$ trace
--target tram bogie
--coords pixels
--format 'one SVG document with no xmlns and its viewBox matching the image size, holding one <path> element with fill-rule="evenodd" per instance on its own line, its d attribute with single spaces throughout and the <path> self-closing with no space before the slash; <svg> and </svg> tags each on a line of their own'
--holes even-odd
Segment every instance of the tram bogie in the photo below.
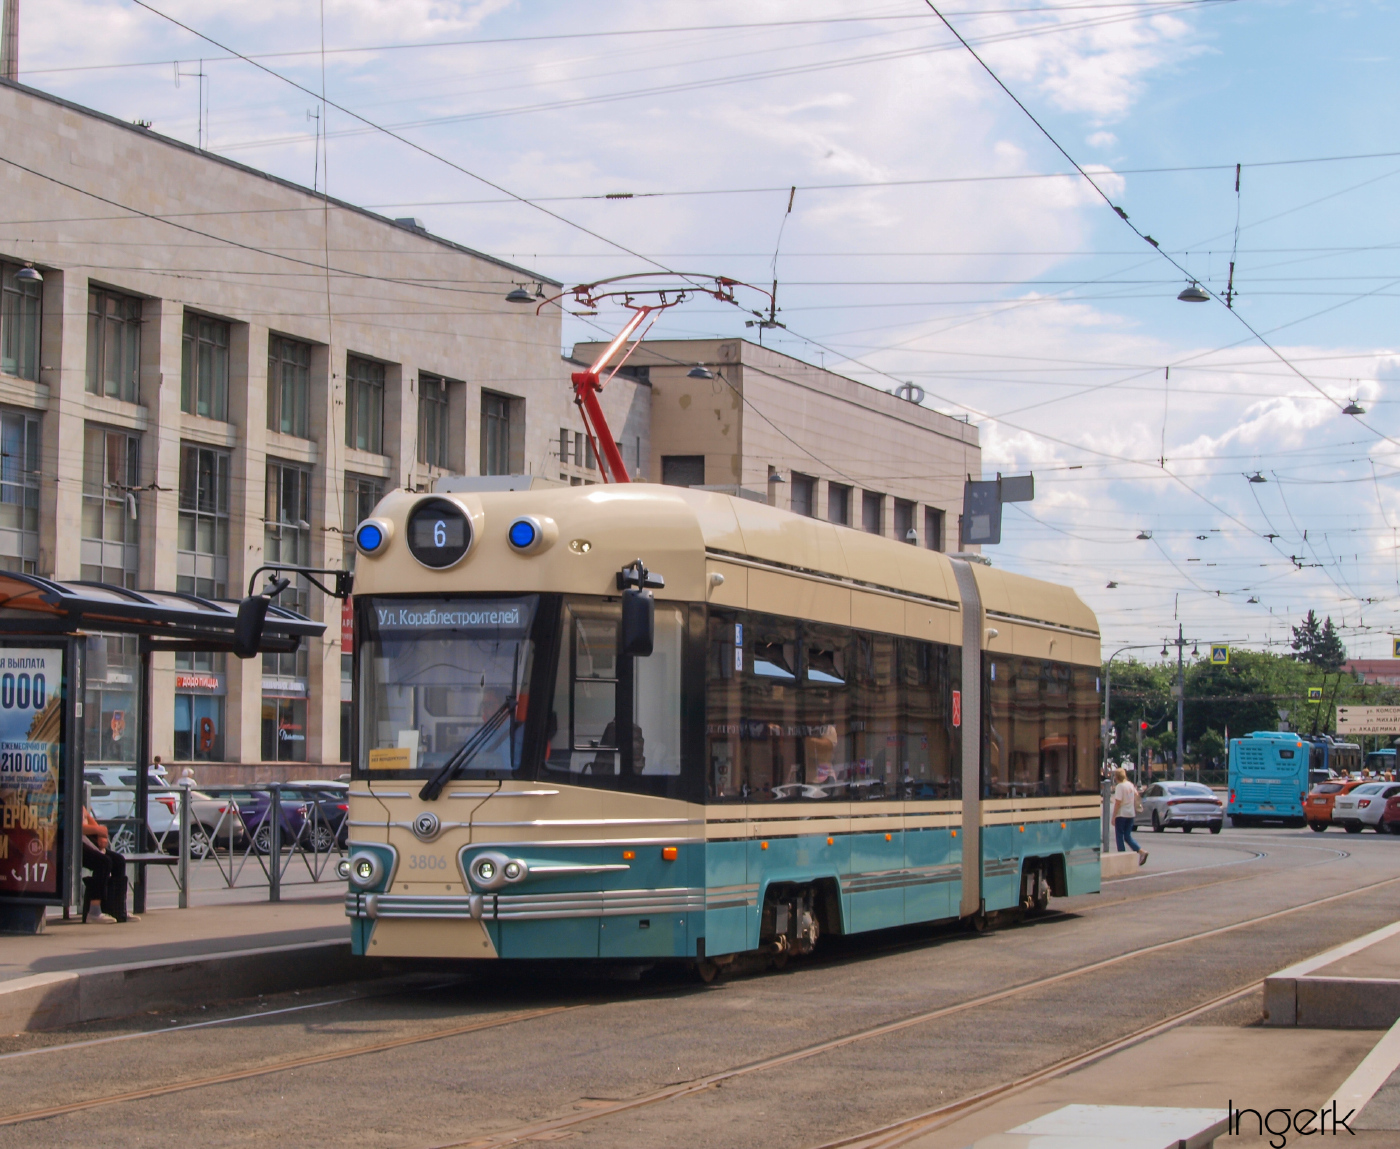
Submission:
<svg viewBox="0 0 1400 1149">
<path fill-rule="evenodd" d="M 550 488 L 535 480 L 514 489 L 391 494 L 376 510 L 377 544 L 358 563 L 355 605 L 357 742 L 350 798 L 351 876 L 347 905 L 355 953 L 390 956 L 691 962 L 708 974 L 736 962 L 810 953 L 824 935 L 1045 908 L 1050 898 L 1098 891 L 1097 636 L 1092 614 L 1068 591 L 721 495 L 636 484 L 623 488 Z M 650 600 L 625 623 L 621 595 L 641 592 Z"/>
</svg>

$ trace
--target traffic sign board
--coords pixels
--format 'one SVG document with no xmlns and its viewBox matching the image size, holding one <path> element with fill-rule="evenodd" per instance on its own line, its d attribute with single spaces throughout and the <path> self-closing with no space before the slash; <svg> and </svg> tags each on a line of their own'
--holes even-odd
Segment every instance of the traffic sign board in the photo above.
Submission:
<svg viewBox="0 0 1400 1149">
<path fill-rule="evenodd" d="M 1228 644 L 1212 644 L 1210 651 L 1210 662 L 1214 665 L 1228 665 L 1230 649 Z M 1400 639 L 1396 648 L 1400 651 Z M 1400 657 L 1399 652 L 1396 657 Z"/>
<path fill-rule="evenodd" d="M 1337 711 L 1337 732 L 1341 734 L 1364 735 L 1391 735 L 1400 734 L 1400 706 L 1338 706 Z"/>
<path fill-rule="evenodd" d="M 1392 637 L 1393 647 L 1393 657 L 1400 658 L 1400 637 Z"/>
<path fill-rule="evenodd" d="M 1307 687 L 1307 700 L 1311 702 L 1318 702 L 1322 701 L 1323 695 L 1323 688 L 1319 687 Z"/>
</svg>

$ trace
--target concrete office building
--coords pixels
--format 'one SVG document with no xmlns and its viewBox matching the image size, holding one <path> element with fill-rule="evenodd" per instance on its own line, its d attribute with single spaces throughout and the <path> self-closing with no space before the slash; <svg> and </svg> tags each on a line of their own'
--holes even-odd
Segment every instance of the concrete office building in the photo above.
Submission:
<svg viewBox="0 0 1400 1149">
<path fill-rule="evenodd" d="M 9 143 L 0 173 L 6 209 L 0 248 L 0 569 L 237 599 L 265 561 L 334 568 L 353 564 L 348 533 L 388 487 L 426 488 L 439 474 L 533 472 L 584 480 L 597 475 L 575 443 L 582 430 L 560 353 L 560 311 L 505 301 L 512 287 L 552 286 L 536 274 L 430 235 L 414 221 L 392 221 L 26 87 L 0 81 L 0 131 Z M 259 764 L 261 778 L 339 773 L 348 683 L 338 604 L 301 584 L 280 600 L 329 623 L 325 637 L 295 654 L 241 662 L 228 656 L 155 656 L 153 753 L 211 783 L 250 775 L 218 764 Z M 134 640 L 96 638 L 90 645 L 86 726 L 90 765 L 134 763 L 137 701 Z M 649 389 L 627 378 L 604 397 L 628 458 L 648 458 Z"/>
<path fill-rule="evenodd" d="M 745 491 L 794 511 L 937 550 L 958 551 L 958 524 L 965 478 L 982 476 L 978 430 L 965 422 L 743 339 L 648 340 L 629 357 L 629 367 L 651 384 L 651 475 L 665 483 Z M 574 359 L 591 360 L 601 344 L 576 344 Z"/>
</svg>

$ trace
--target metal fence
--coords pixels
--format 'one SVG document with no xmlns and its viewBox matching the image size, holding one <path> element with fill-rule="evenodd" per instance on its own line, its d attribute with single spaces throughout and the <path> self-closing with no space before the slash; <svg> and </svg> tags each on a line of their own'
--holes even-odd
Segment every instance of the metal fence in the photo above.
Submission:
<svg viewBox="0 0 1400 1149">
<path fill-rule="evenodd" d="M 84 802 L 109 833 L 109 848 L 126 857 L 131 865 L 169 866 L 178 890 L 180 909 L 189 906 L 192 885 L 211 885 L 228 889 L 267 886 L 269 901 L 280 902 L 283 886 L 345 880 L 337 865 L 345 857 L 348 828 L 348 800 L 345 789 L 332 785 L 274 783 L 229 787 L 163 786 L 153 780 L 149 788 L 144 841 L 138 841 L 142 825 L 135 812 L 135 786 L 85 782 Z M 212 883 L 198 880 L 218 876 Z"/>
</svg>

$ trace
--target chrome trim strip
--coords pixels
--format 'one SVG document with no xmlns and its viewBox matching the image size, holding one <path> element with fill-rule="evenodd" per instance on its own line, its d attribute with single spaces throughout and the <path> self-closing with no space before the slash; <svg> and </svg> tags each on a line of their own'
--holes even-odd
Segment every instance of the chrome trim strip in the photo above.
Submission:
<svg viewBox="0 0 1400 1149">
<path fill-rule="evenodd" d="M 524 821 L 474 821 L 472 825 L 480 827 L 555 827 L 576 826 L 581 827 L 600 826 L 651 825 L 704 825 L 704 819 L 659 817 L 655 818 L 569 819 L 540 819 Z"/>
<path fill-rule="evenodd" d="M 440 822 L 435 838 L 449 830 L 457 829 L 470 828 L 471 822 Z M 414 822 L 396 821 L 390 821 L 386 823 L 388 827 L 404 829 L 413 832 Z"/>
<path fill-rule="evenodd" d="M 890 597 L 955 611 L 959 609 L 958 604 L 951 601 L 826 572 L 821 572 L 768 560 L 760 560 L 715 548 L 706 547 L 706 557 L 728 563 L 850 589 L 860 590 Z"/>
<path fill-rule="evenodd" d="M 556 789 L 534 789 L 517 791 L 501 790 L 486 792 L 458 792 L 449 794 L 450 798 L 483 796 L 488 797 L 526 797 L 559 795 L 560 791 Z"/>
<path fill-rule="evenodd" d="M 540 875 L 557 876 L 619 872 L 629 871 L 631 867 L 627 864 L 611 864 L 589 865 L 551 864 L 537 865 L 527 860 L 527 877 Z"/>
<path fill-rule="evenodd" d="M 348 792 L 348 797 L 363 798 L 406 798 L 411 797 L 411 792 L 388 792 L 356 791 L 352 790 Z"/>
<path fill-rule="evenodd" d="M 985 613 L 987 618 L 991 618 L 1022 625 L 1027 625 L 1098 640 L 1102 639 L 1100 633 L 1059 623 L 1055 623 L 1024 616 L 988 609 Z M 1068 662 L 1070 660 L 1055 660 Z"/>
</svg>

